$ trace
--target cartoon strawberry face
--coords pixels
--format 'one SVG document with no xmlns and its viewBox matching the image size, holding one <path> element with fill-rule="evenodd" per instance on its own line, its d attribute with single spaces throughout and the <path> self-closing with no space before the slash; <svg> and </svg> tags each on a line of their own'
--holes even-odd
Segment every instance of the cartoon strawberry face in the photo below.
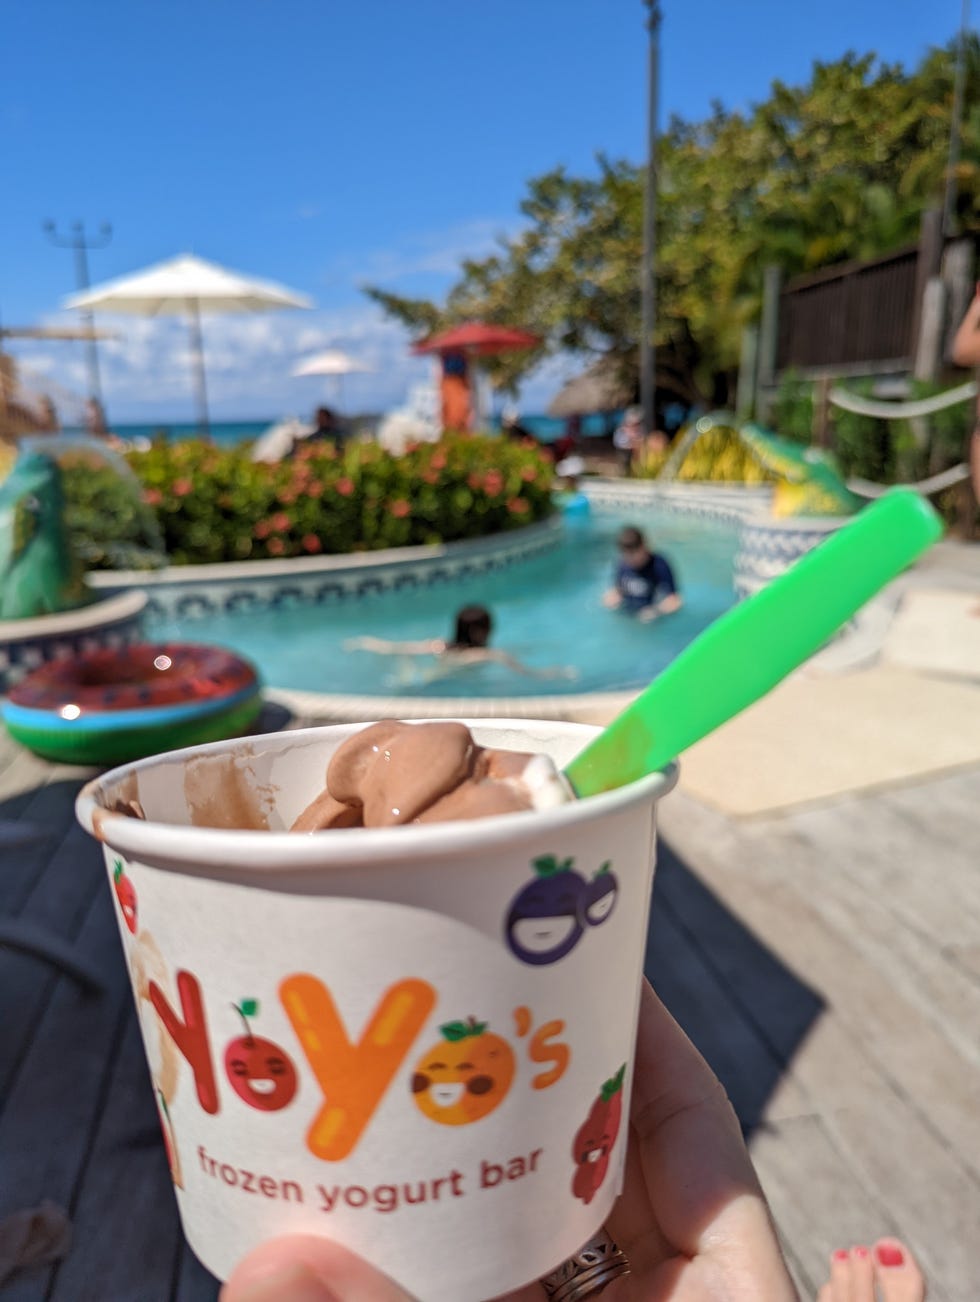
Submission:
<svg viewBox="0 0 980 1302">
<path fill-rule="evenodd" d="M 126 874 L 122 860 L 116 859 L 113 866 L 113 885 L 125 923 L 130 932 L 135 935 L 137 931 L 137 896 L 131 880 Z"/>
<path fill-rule="evenodd" d="M 620 1129 L 622 1105 L 622 1088 L 625 1071 L 625 1063 L 615 1075 L 604 1083 L 585 1121 L 576 1133 L 572 1147 L 572 1156 L 577 1165 L 572 1184 L 573 1195 L 588 1204 L 601 1186 L 607 1173 L 610 1157 Z"/>
<path fill-rule="evenodd" d="M 260 1111 L 277 1111 L 290 1103 L 297 1090 L 297 1076 L 295 1066 L 282 1048 L 270 1040 L 253 1035 L 248 1019 L 258 1014 L 258 1001 L 244 999 L 240 1005 L 234 1005 L 245 1026 L 245 1034 L 231 1041 L 225 1050 L 224 1061 L 227 1076 L 236 1094 L 246 1103 Z"/>
<path fill-rule="evenodd" d="M 587 883 L 572 867 L 573 859 L 559 861 L 553 856 L 542 856 L 534 861 L 535 878 L 522 889 L 512 902 L 506 922 L 506 937 L 508 945 L 517 958 L 528 964 L 543 965 L 558 961 L 573 949 L 583 934 L 582 902 Z"/>
</svg>

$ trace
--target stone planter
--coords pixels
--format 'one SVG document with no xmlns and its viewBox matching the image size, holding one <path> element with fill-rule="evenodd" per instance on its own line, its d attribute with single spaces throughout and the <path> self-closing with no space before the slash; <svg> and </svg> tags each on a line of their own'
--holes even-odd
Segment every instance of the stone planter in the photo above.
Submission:
<svg viewBox="0 0 980 1302">
<path fill-rule="evenodd" d="M 755 516 L 743 521 L 739 533 L 739 544 L 734 563 L 733 585 L 738 596 L 744 598 L 761 588 L 784 571 L 796 560 L 848 522 L 853 517 L 798 517 L 782 519 Z"/>
</svg>

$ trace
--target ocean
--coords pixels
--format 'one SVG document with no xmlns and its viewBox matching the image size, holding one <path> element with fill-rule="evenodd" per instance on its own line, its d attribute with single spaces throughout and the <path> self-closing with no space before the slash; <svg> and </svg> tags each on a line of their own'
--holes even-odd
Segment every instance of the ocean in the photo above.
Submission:
<svg viewBox="0 0 980 1302">
<path fill-rule="evenodd" d="M 136 424 L 112 423 L 113 432 L 124 440 L 153 439 L 164 435 L 168 441 L 175 442 L 196 438 L 199 434 L 196 423 L 159 422 Z M 254 421 L 213 421 L 210 428 L 213 440 L 218 445 L 231 446 L 256 439 L 277 421 L 271 419 Z M 521 414 L 519 422 L 543 443 L 551 443 L 561 436 L 565 429 L 565 420 L 541 414 Z M 586 437 L 602 436 L 606 431 L 605 418 L 600 415 L 589 415 L 582 420 L 582 434 Z M 354 422 L 363 419 L 365 423 L 376 424 L 379 418 L 374 416 L 355 417 Z M 498 416 L 491 418 L 491 428 L 499 429 L 500 421 Z M 66 434 L 83 432 L 66 430 Z"/>
</svg>

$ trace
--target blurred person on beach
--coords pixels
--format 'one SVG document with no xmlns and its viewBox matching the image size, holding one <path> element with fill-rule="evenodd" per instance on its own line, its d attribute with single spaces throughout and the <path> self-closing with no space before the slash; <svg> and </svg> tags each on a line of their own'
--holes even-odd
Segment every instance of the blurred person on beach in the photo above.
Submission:
<svg viewBox="0 0 980 1302">
<path fill-rule="evenodd" d="M 53 401 L 49 396 L 43 396 L 40 402 L 41 427 L 44 433 L 59 433 L 61 429 L 60 417 Z"/>
<path fill-rule="evenodd" d="M 581 436 L 581 416 L 573 415 L 567 419 L 565 429 L 561 436 L 556 440 L 553 446 L 555 458 L 559 462 L 572 456 L 578 447 Z"/>
<path fill-rule="evenodd" d="M 617 542 L 620 558 L 615 569 L 613 586 L 603 595 L 603 604 L 611 609 L 620 609 L 635 616 L 642 622 L 649 622 L 661 616 L 677 612 L 683 604 L 671 566 L 664 557 L 650 550 L 643 532 L 634 526 L 626 526 L 618 534 Z"/>
<path fill-rule="evenodd" d="M 626 477 L 632 475 L 635 456 L 642 446 L 644 435 L 642 408 L 634 406 L 626 409 L 621 424 L 613 431 L 613 445 L 619 454 L 623 473 Z"/>
<path fill-rule="evenodd" d="M 84 419 L 86 431 L 91 437 L 105 439 L 109 436 L 104 409 L 100 401 L 93 396 L 86 400 L 84 412 Z"/>
<path fill-rule="evenodd" d="M 370 636 L 363 636 L 345 641 L 344 650 L 364 650 L 377 654 L 414 657 L 425 656 L 436 657 L 437 664 L 425 681 L 430 681 L 478 664 L 496 663 L 526 676 L 541 678 L 577 677 L 577 670 L 565 667 L 536 668 L 525 665 L 509 653 L 489 646 L 493 623 L 489 609 L 480 605 L 469 605 L 456 612 L 453 639 L 430 639 L 415 641 L 391 641 Z"/>
<path fill-rule="evenodd" d="M 501 429 L 505 437 L 518 441 L 530 440 L 536 441 L 532 432 L 525 426 L 520 423 L 519 414 L 517 407 L 510 406 L 504 408 L 501 414 Z"/>
<path fill-rule="evenodd" d="M 978 282 L 975 295 L 955 335 L 951 351 L 952 359 L 958 366 L 974 368 L 980 382 L 980 282 Z M 973 498 L 973 512 L 980 501 L 980 389 L 978 389 L 975 412 L 975 419 L 969 436 L 966 460 L 970 468 L 970 482 Z M 968 503 L 964 503 L 963 515 L 967 514 Z"/>
</svg>

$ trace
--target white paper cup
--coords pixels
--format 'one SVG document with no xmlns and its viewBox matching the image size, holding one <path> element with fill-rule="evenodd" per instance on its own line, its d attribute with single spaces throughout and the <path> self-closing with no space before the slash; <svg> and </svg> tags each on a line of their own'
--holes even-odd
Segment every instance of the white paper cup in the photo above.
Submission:
<svg viewBox="0 0 980 1302">
<path fill-rule="evenodd" d="M 328 758 L 360 725 L 343 725 L 210 744 L 126 765 L 86 785 L 77 801 L 78 818 L 103 843 L 184 1229 L 199 1259 L 221 1279 L 259 1242 L 278 1234 L 313 1232 L 345 1244 L 426 1302 L 480 1302 L 548 1273 L 599 1230 L 620 1189 L 628 1127 L 630 1080 L 652 879 L 655 803 L 676 781 L 673 768 L 620 790 L 554 809 L 469 822 L 297 835 L 284 830 L 322 787 Z M 562 766 L 590 740 L 596 729 L 548 721 L 477 721 L 470 724 L 479 743 L 547 753 Z M 111 812 L 138 802 L 146 821 Z"/>
</svg>

